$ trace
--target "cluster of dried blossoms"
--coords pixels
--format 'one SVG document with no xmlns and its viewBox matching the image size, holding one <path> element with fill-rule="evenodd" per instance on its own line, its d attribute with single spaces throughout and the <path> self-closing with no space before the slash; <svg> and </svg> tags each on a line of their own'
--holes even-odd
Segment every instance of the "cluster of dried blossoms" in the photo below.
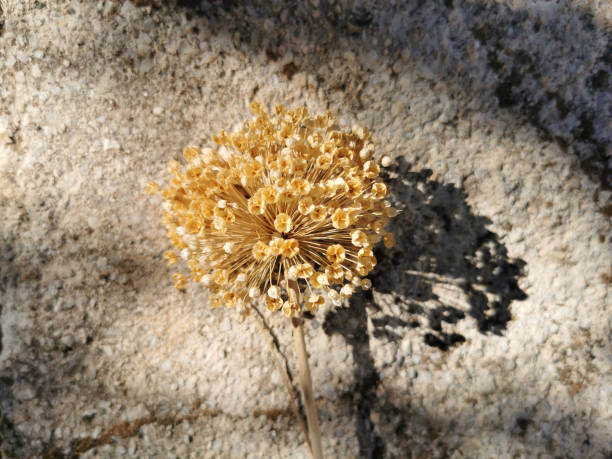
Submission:
<svg viewBox="0 0 612 459">
<path fill-rule="evenodd" d="M 268 310 L 282 310 L 287 317 L 297 317 L 300 313 L 299 295 L 306 295 L 304 305 L 314 313 L 325 301 L 318 292 L 325 289 L 331 301 L 338 306 L 344 297 L 350 297 L 356 287 L 370 288 L 371 282 L 364 278 L 377 264 L 371 247 L 382 239 L 388 248 L 394 244 L 393 235 L 385 231 L 386 224 L 395 211 L 386 199 L 388 187 L 378 178 L 379 166 L 373 156 L 375 149 L 367 129 L 356 127 L 349 133 L 339 131 L 335 119 L 328 113 L 312 117 L 305 108 L 290 110 L 278 105 L 273 116 L 266 113 L 260 105 L 252 104 L 251 109 L 257 117 L 231 136 L 224 131 L 212 139 L 219 145 L 218 151 L 188 147 L 183 153 L 188 166 L 182 170 L 176 161 L 168 168 L 174 177 L 169 185 L 161 191 L 165 212 L 163 218 L 169 239 L 181 257 L 187 261 L 193 281 L 206 284 L 211 292 L 211 307 L 239 307 L 243 313 L 248 311 L 248 300 L 264 295 Z M 187 279 L 182 274 L 174 274 L 175 287 L 184 289 Z M 165 256 L 169 264 L 175 264 L 178 258 L 176 251 L 167 251 Z M 148 191 L 157 192 L 158 184 L 150 183 Z M 289 285 L 298 289 L 298 295 L 290 295 Z"/>
</svg>

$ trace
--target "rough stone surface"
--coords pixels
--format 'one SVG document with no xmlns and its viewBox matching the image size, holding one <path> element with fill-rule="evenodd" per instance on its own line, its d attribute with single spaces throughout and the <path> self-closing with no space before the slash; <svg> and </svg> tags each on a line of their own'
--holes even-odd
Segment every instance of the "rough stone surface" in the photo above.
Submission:
<svg viewBox="0 0 612 459">
<path fill-rule="evenodd" d="M 168 246 L 160 220 L 160 202 L 142 191 L 149 180 L 165 181 L 165 164 L 189 144 L 207 145 L 211 135 L 247 118 L 250 101 L 334 110 L 346 127 L 356 122 L 369 126 L 389 166 L 385 172 L 395 204 L 403 210 L 392 224 L 398 243 L 394 250 L 378 250 L 372 293 L 355 295 L 346 307 L 323 309 L 306 327 L 326 457 L 608 457 L 612 456 L 611 213 L 612 8 L 607 0 L 574 2 L 535 0 L 407 2 L 342 1 L 262 2 L 1 0 L 0 27 L 0 449 L 5 456 L 59 455 L 93 457 L 309 457 L 288 398 L 254 316 L 241 323 L 232 311 L 208 309 L 206 291 L 191 286 L 184 294 L 174 290 L 161 254 Z M 266 316 L 295 375 L 290 327 L 282 318 Z"/>
</svg>

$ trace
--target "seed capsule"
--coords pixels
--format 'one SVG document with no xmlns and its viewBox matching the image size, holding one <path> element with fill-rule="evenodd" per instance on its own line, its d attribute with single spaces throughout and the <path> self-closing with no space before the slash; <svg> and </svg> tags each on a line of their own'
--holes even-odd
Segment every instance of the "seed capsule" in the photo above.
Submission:
<svg viewBox="0 0 612 459">
<path fill-rule="evenodd" d="M 354 230 L 351 234 L 352 244 L 358 247 L 367 247 L 369 244 L 369 239 L 368 237 L 363 231 L 359 230 Z"/>
<path fill-rule="evenodd" d="M 274 226 L 277 231 L 281 233 L 287 233 L 291 230 L 292 226 L 292 219 L 288 214 L 284 213 L 279 213 L 276 217 L 274 221 Z"/>
<path fill-rule="evenodd" d="M 302 263 L 304 264 L 297 265 L 296 268 L 296 277 L 298 278 L 307 279 L 311 277 L 314 273 L 314 269 L 313 266 L 309 263 Z"/>
<path fill-rule="evenodd" d="M 349 213 L 344 209 L 337 209 L 332 216 L 332 224 L 335 228 L 339 229 L 343 229 L 347 228 L 350 224 L 350 217 Z"/>
<path fill-rule="evenodd" d="M 299 252 L 299 244 L 297 240 L 293 239 L 288 239 L 283 242 L 281 250 L 281 254 L 283 257 L 290 258 L 297 256 Z"/>
<path fill-rule="evenodd" d="M 390 248 L 394 247 L 396 242 L 395 241 L 394 235 L 391 233 L 386 233 L 384 237 L 383 236 L 383 241 L 386 248 Z"/>
<path fill-rule="evenodd" d="M 378 200 L 383 199 L 386 197 L 387 193 L 387 188 L 385 184 L 383 183 L 377 182 L 379 183 L 375 183 L 372 187 L 372 195 L 374 199 Z"/>
<path fill-rule="evenodd" d="M 267 295 L 265 300 L 267 308 L 271 311 L 277 311 L 281 308 L 283 303 L 281 299 L 279 298 L 272 298 L 268 296 Z"/>
<path fill-rule="evenodd" d="M 354 291 L 354 287 L 350 284 L 344 284 L 340 291 L 340 295 L 346 298 L 348 298 L 352 295 Z"/>
<path fill-rule="evenodd" d="M 299 314 L 300 309 L 299 305 L 295 302 L 289 301 L 285 301 L 282 306 L 283 314 L 287 317 L 295 317 Z"/>
<path fill-rule="evenodd" d="M 265 211 L 265 203 L 262 198 L 258 196 L 259 197 L 254 197 L 248 200 L 248 209 L 251 214 L 256 215 L 260 215 L 264 213 Z"/>
<path fill-rule="evenodd" d="M 313 221 L 318 222 L 322 221 L 326 218 L 327 214 L 327 209 L 325 206 L 321 205 L 316 205 L 312 211 L 311 217 Z"/>
<path fill-rule="evenodd" d="M 271 186 L 266 186 L 268 187 L 263 188 L 262 197 L 265 203 L 268 204 L 273 204 L 277 202 L 279 198 L 279 193 L 277 189 L 275 187 Z"/>
<path fill-rule="evenodd" d="M 342 263 L 345 258 L 345 250 L 343 246 L 338 244 L 333 245 L 329 246 L 326 252 L 327 259 L 332 263 Z"/>
<path fill-rule="evenodd" d="M 328 296 L 334 306 L 339 306 L 342 304 L 342 298 L 338 292 L 334 290 L 330 290 L 328 293 Z"/>
<path fill-rule="evenodd" d="M 306 302 L 306 306 L 312 313 L 316 313 L 320 307 L 324 304 L 324 298 L 320 295 L 315 295 L 309 297 Z"/>
<path fill-rule="evenodd" d="M 313 201 L 311 197 L 304 197 L 299 201 L 298 205 L 298 209 L 299 213 L 303 215 L 307 215 L 312 212 L 315 206 L 314 207 Z"/>
<path fill-rule="evenodd" d="M 156 182 L 152 181 L 147 184 L 146 189 L 147 193 L 151 194 L 155 194 L 159 192 L 159 186 Z"/>
<path fill-rule="evenodd" d="M 269 246 L 264 243 L 260 241 L 259 241 L 253 246 L 252 253 L 253 257 L 258 261 L 262 261 L 263 260 L 270 255 L 271 250 L 270 250 Z"/>
<path fill-rule="evenodd" d="M 277 286 L 272 286 L 268 289 L 267 294 L 270 298 L 276 299 L 279 299 L 281 294 L 280 292 L 280 288 Z"/>
</svg>

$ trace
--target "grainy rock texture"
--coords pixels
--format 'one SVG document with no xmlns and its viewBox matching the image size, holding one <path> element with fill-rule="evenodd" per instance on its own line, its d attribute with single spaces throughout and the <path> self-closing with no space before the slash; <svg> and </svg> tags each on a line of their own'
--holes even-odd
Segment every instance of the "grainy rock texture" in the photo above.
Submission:
<svg viewBox="0 0 612 459">
<path fill-rule="evenodd" d="M 210 136 L 249 117 L 250 101 L 335 111 L 346 128 L 355 122 L 371 128 L 381 153 L 394 159 L 385 172 L 395 204 L 403 211 L 391 224 L 399 243 L 394 249 L 378 251 L 371 295 L 358 294 L 343 308 L 327 307 L 307 323 L 307 335 L 326 457 L 608 457 L 612 456 L 611 215 L 612 6 L 605 0 L 580 1 L 506 0 L 260 2 L 3 0 L 0 21 L 0 438 L 2 455 L 19 457 L 81 454 L 85 457 L 308 457 L 308 452 L 255 316 L 240 323 L 234 311 L 208 309 L 206 291 L 191 285 L 184 294 L 175 290 L 161 255 L 168 245 L 160 220 L 160 201 L 142 192 L 148 180 L 166 180 L 165 165 L 189 144 L 208 146 Z M 282 317 L 264 314 L 294 375 L 291 327 Z"/>
</svg>

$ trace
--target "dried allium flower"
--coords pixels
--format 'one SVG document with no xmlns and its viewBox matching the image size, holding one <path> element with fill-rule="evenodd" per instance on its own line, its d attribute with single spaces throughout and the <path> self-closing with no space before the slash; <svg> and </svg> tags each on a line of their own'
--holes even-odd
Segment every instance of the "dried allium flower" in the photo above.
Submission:
<svg viewBox="0 0 612 459">
<path fill-rule="evenodd" d="M 300 304 L 287 294 L 290 281 L 307 297 L 303 304 L 314 313 L 325 301 L 315 290 L 325 289 L 333 303 L 340 304 L 343 297 L 350 297 L 355 287 L 370 288 L 372 282 L 363 278 L 377 265 L 372 248 L 382 238 L 387 248 L 394 244 L 393 236 L 384 230 L 389 218 L 396 212 L 386 200 L 387 187 L 378 177 L 380 168 L 373 156 L 375 149 L 367 129 L 356 126 L 350 133 L 339 131 L 334 118 L 328 113 L 312 117 L 305 108 L 290 110 L 278 105 L 273 116 L 266 113 L 260 105 L 253 103 L 250 109 L 258 116 L 232 135 L 223 131 L 213 139 L 219 146 L 218 151 L 188 147 L 183 153 L 187 164 L 183 171 L 175 160 L 168 168 L 174 179 L 162 192 L 165 212 L 163 218 L 171 243 L 190 268 L 192 281 L 205 283 L 212 293 L 210 302 L 213 307 L 239 305 L 243 312 L 247 310 L 248 299 L 265 295 L 265 303 L 271 311 L 282 310 L 289 318 L 300 315 Z M 174 275 L 176 288 L 184 288 L 187 279 L 181 275 Z M 170 265 L 179 258 L 172 250 L 164 254 Z M 157 184 L 150 184 L 148 190 L 157 192 Z"/>
</svg>

